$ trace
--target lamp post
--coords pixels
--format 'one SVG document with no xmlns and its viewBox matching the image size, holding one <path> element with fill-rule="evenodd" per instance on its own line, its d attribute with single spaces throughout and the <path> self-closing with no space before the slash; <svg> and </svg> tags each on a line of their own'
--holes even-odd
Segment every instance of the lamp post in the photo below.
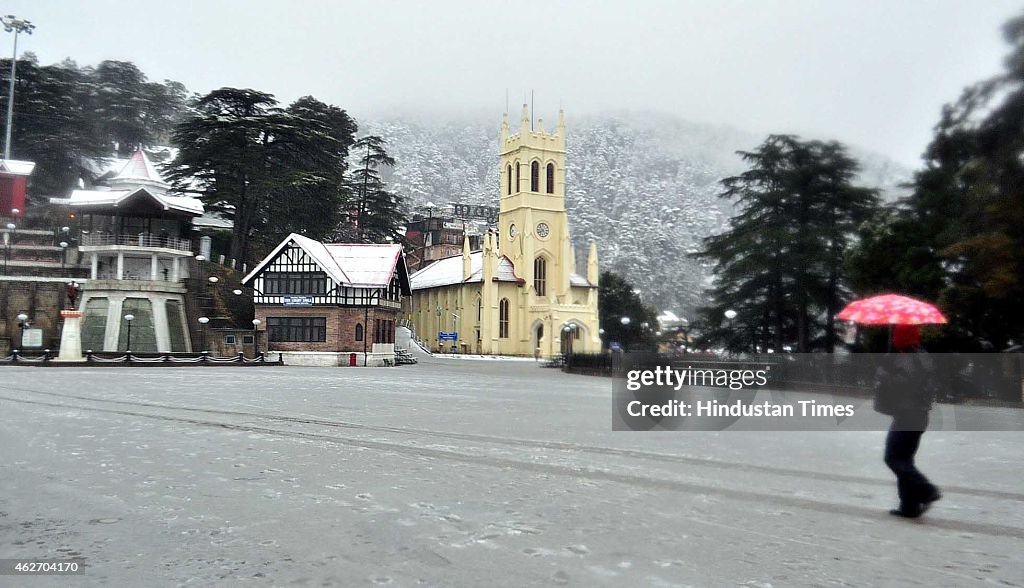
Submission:
<svg viewBox="0 0 1024 588">
<path fill-rule="evenodd" d="M 5 138 L 4 149 L 4 159 L 9 160 L 10 154 L 12 127 L 13 116 L 14 94 L 16 75 L 17 49 L 18 35 L 21 33 L 31 34 L 35 27 L 30 21 L 23 19 L 19 19 L 13 15 L 8 15 L 0 18 L 6 32 L 14 32 L 14 46 L 9 87 L 8 103 Z"/>
<path fill-rule="evenodd" d="M 203 292 L 205 294 L 206 289 L 205 274 L 205 269 L 202 262 L 206 261 L 206 257 L 202 255 L 196 255 L 195 259 L 197 263 L 197 269 L 199 273 L 199 282 Z"/>
<path fill-rule="evenodd" d="M 687 318 L 681 317 L 679 330 L 683 333 L 684 339 L 683 349 L 685 354 L 689 352 L 689 337 L 688 333 L 689 329 L 689 322 Z"/>
<path fill-rule="evenodd" d="M 455 313 L 451 313 L 453 320 L 453 326 L 455 334 L 455 338 L 452 342 L 452 354 L 454 355 L 456 352 L 456 347 L 458 339 L 458 323 L 459 315 Z"/>
<path fill-rule="evenodd" d="M 15 223 L 7 223 L 6 226 L 7 231 L 4 235 L 5 252 L 4 261 L 4 270 L 5 276 L 8 272 L 8 265 L 11 255 L 11 250 L 13 243 L 16 227 Z"/>
<path fill-rule="evenodd" d="M 734 335 L 733 326 L 733 320 L 737 317 L 737 312 L 731 309 L 727 309 L 724 313 L 724 317 L 728 320 L 729 338 L 728 336 L 727 350 L 731 356 L 732 351 Z"/>
<path fill-rule="evenodd" d="M 60 245 L 62 254 L 62 269 L 65 269 L 66 265 L 67 248 L 69 245 L 69 243 L 65 241 L 61 241 L 59 245 Z"/>
<path fill-rule="evenodd" d="M 254 359 L 259 358 L 258 330 L 258 328 L 261 323 L 260 319 L 253 319 L 252 322 L 253 326 L 254 350 Z"/>
<path fill-rule="evenodd" d="M 24 313 L 19 313 L 16 318 L 19 322 L 20 335 L 19 342 L 19 347 L 24 347 L 24 333 L 29 324 L 28 315 Z"/>
<path fill-rule="evenodd" d="M 123 317 L 127 324 L 127 329 L 126 352 L 130 353 L 131 341 L 131 328 L 132 322 L 135 318 L 133 314 L 127 314 Z"/>
<path fill-rule="evenodd" d="M 202 351 L 207 351 L 207 325 L 210 319 L 208 317 L 202 316 L 197 319 L 200 324 L 202 325 L 201 330 L 202 335 L 201 342 Z"/>
</svg>

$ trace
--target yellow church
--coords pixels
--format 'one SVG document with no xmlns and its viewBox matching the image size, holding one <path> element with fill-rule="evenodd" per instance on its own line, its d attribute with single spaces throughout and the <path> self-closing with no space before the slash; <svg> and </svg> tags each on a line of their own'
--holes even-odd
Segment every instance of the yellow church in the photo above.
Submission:
<svg viewBox="0 0 1024 588">
<path fill-rule="evenodd" d="M 572 352 L 595 353 L 601 350 L 598 320 L 598 265 L 596 243 L 590 243 L 585 276 L 577 274 L 565 206 L 565 115 L 560 111 L 555 131 L 546 133 L 541 119 L 533 128 L 528 107 L 524 104 L 518 134 L 511 134 L 507 112 L 503 119 L 500 135 L 499 210 L 497 232 L 487 231 L 482 250 L 470 251 L 467 237 L 461 254 L 439 260 L 410 276 L 412 296 L 406 299 L 404 311 L 413 323 L 416 336 L 435 351 L 544 357 Z"/>
</svg>

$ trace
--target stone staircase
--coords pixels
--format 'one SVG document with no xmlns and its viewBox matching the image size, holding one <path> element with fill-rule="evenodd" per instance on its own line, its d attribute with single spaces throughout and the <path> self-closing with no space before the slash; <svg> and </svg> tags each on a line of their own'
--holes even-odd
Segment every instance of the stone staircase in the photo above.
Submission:
<svg viewBox="0 0 1024 588">
<path fill-rule="evenodd" d="M 40 229 L 9 229 L 6 222 L 0 225 L 0 277 L 23 278 L 54 278 L 65 282 L 74 279 L 88 278 L 90 268 L 80 264 L 78 250 L 68 234 L 55 231 Z M 61 248 L 62 242 L 68 245 Z"/>
<path fill-rule="evenodd" d="M 43 329 L 43 348 L 55 348 L 59 341 L 61 321 L 58 311 L 69 308 L 64 285 L 73 279 L 84 283 L 89 275 L 89 268 L 78 263 L 78 251 L 68 232 L 48 230 L 35 223 L 35 228 L 30 228 L 32 220 L 3 218 L 0 222 L 0 357 L 21 346 L 20 333 L 22 325 L 16 316 L 23 314 L 29 317 L 28 327 Z M 10 229 L 7 224 L 23 225 Z M 67 243 L 66 247 L 59 246 L 61 242 Z"/>
</svg>

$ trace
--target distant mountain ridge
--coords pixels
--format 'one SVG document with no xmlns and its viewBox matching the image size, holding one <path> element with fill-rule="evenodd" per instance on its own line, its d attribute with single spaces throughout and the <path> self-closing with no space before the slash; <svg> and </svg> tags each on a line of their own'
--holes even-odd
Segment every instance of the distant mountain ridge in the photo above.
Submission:
<svg viewBox="0 0 1024 588">
<path fill-rule="evenodd" d="M 622 274 L 640 290 L 642 298 L 657 309 L 688 316 L 700 305 L 711 271 L 687 255 L 700 249 L 702 238 L 725 230 L 732 213 L 731 203 L 719 197 L 719 180 L 747 169 L 736 150 L 754 150 L 765 137 L 727 127 L 701 124 L 659 113 L 615 112 L 567 119 L 566 205 L 577 254 L 584 256 L 590 239 L 597 239 L 601 267 Z M 397 164 L 387 178 L 392 189 L 407 197 L 411 206 L 453 202 L 497 206 L 498 197 L 498 119 L 476 114 L 432 119 L 422 115 L 391 114 L 361 122 L 361 132 L 385 136 Z M 861 185 L 880 188 L 888 200 L 896 197 L 913 172 L 883 156 L 853 148 L 849 151 L 862 163 Z"/>
</svg>

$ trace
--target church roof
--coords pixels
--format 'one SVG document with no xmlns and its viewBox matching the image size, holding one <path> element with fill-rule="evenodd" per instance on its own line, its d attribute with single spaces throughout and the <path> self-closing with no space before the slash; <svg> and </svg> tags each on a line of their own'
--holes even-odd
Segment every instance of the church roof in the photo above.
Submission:
<svg viewBox="0 0 1024 588">
<path fill-rule="evenodd" d="M 470 252 L 470 265 L 471 273 L 469 278 L 463 280 L 463 263 L 461 254 L 440 259 L 412 275 L 410 279 L 412 291 L 445 286 L 462 283 L 483 282 L 483 251 Z M 516 282 L 521 281 L 515 274 L 514 267 L 511 261 L 505 256 L 501 256 L 498 261 L 497 270 L 497 281 Z"/>
<path fill-rule="evenodd" d="M 593 287 L 593 283 L 592 285 L 587 278 L 573 272 L 570 276 L 570 286 L 583 287 Z"/>
<path fill-rule="evenodd" d="M 293 243 L 305 251 L 336 283 L 356 287 L 386 288 L 397 270 L 404 288 L 408 283 L 402 247 L 398 244 L 326 244 L 295 233 L 286 238 L 243 279 L 243 284 L 248 283 L 263 271 L 288 244 Z"/>
</svg>

